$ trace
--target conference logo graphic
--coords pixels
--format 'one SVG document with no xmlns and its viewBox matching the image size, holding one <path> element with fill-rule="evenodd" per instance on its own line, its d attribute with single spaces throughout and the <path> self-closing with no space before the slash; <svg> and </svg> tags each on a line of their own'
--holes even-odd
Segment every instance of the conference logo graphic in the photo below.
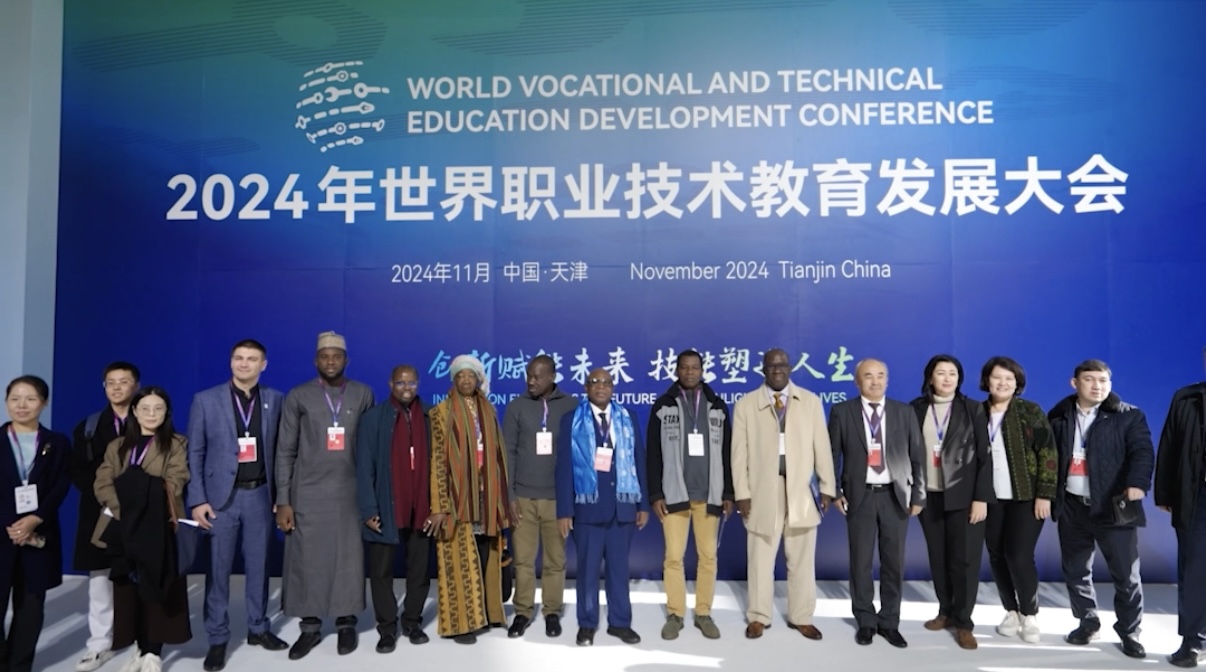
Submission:
<svg viewBox="0 0 1206 672">
<path fill-rule="evenodd" d="M 350 60 L 341 62 L 328 62 L 305 73 L 298 89 L 302 96 L 295 105 L 297 112 L 295 127 L 303 132 L 306 139 L 324 153 L 335 148 L 362 145 L 367 135 L 381 132 L 385 125 L 385 119 L 376 113 L 376 106 L 370 99 L 390 94 L 390 88 L 372 85 L 360 80 L 359 68 L 364 65 L 364 61 Z"/>
</svg>

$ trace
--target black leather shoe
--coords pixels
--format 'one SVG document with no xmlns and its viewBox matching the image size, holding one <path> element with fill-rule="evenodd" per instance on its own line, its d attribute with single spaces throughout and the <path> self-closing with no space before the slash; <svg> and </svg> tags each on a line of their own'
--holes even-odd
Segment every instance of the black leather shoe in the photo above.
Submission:
<svg viewBox="0 0 1206 672">
<path fill-rule="evenodd" d="M 633 645 L 640 643 L 641 639 L 639 635 L 633 629 L 626 627 L 607 627 L 607 634 L 619 638 L 623 643 Z"/>
<path fill-rule="evenodd" d="M 865 646 L 872 643 L 875 633 L 875 629 L 868 627 L 860 627 L 856 633 L 855 640 L 857 644 Z"/>
<path fill-rule="evenodd" d="M 1065 641 L 1070 644 L 1080 646 L 1086 645 L 1100 637 L 1099 631 L 1085 626 L 1080 626 L 1064 637 Z"/>
<path fill-rule="evenodd" d="M 270 651 L 280 651 L 289 648 L 288 643 L 272 633 L 267 631 L 259 634 L 249 634 L 247 638 L 247 644 L 251 646 L 259 646 Z"/>
<path fill-rule="evenodd" d="M 358 645 L 358 636 L 355 628 L 342 628 L 337 631 L 337 651 L 339 655 L 347 655 L 355 651 Z"/>
<path fill-rule="evenodd" d="M 1137 639 L 1134 634 L 1129 634 L 1120 636 L 1121 644 L 1121 649 L 1124 654 L 1132 658 L 1141 659 L 1146 657 L 1146 652 L 1143 646 Z"/>
<path fill-rule="evenodd" d="M 226 660 L 226 644 L 210 645 L 203 664 L 203 669 L 207 672 L 218 672 L 224 669 Z"/>
<path fill-rule="evenodd" d="M 288 656 L 290 660 L 298 660 L 304 657 L 321 641 L 322 637 L 320 632 L 303 632 L 290 649 Z"/>
<path fill-rule="evenodd" d="M 546 635 L 551 638 L 559 637 L 562 633 L 562 627 L 560 621 L 559 615 L 555 614 L 551 614 L 545 617 L 545 625 Z"/>
<path fill-rule="evenodd" d="M 476 643 L 477 639 L 476 634 L 472 633 L 468 633 L 460 635 L 453 638 L 454 642 L 465 645 L 471 645 Z"/>
<path fill-rule="evenodd" d="M 893 646 L 897 648 L 905 648 L 908 646 L 907 642 L 900 633 L 898 629 L 879 628 L 877 631 L 879 635 L 883 637 Z"/>
<path fill-rule="evenodd" d="M 394 633 L 381 633 L 380 638 L 376 646 L 376 652 L 382 654 L 391 653 L 396 649 L 397 637 Z"/>
<path fill-rule="evenodd" d="M 1168 660 L 1172 665 L 1183 668 L 1195 668 L 1203 659 L 1203 655 L 1202 650 L 1189 646 L 1183 644 L 1178 650 L 1169 656 Z"/>
<path fill-rule="evenodd" d="M 419 625 L 403 625 L 401 629 L 402 635 L 407 637 L 409 641 L 412 645 L 419 645 L 429 642 L 429 638 Z"/>
<path fill-rule="evenodd" d="M 526 630 L 531 624 L 531 620 L 526 616 L 520 615 L 516 615 L 508 630 L 507 634 L 509 638 L 518 638 L 523 636 Z"/>
<path fill-rule="evenodd" d="M 594 642 L 594 637 L 596 630 L 595 628 L 587 628 L 583 627 L 578 630 L 576 641 L 577 646 L 592 646 Z"/>
</svg>

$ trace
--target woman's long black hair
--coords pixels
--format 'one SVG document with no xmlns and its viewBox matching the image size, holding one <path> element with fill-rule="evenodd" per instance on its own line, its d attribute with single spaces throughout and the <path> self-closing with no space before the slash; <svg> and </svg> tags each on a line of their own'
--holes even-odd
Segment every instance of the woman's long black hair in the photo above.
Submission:
<svg viewBox="0 0 1206 672">
<path fill-rule="evenodd" d="M 163 423 L 154 431 L 154 440 L 156 451 L 160 453 L 165 453 L 170 450 L 175 430 L 172 421 L 171 399 L 163 388 L 151 386 L 142 388 L 130 399 L 130 411 L 119 453 L 123 460 L 127 458 L 131 450 L 142 442 L 143 438 L 141 428 L 134 411 L 142 399 L 154 395 L 163 399 L 166 406 Z"/>
</svg>

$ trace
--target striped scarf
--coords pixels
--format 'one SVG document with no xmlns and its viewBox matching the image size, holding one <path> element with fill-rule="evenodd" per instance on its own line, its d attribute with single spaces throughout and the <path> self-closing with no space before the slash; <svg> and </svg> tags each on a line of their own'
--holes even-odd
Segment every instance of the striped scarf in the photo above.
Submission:
<svg viewBox="0 0 1206 672">
<path fill-rule="evenodd" d="M 454 517 L 458 522 L 481 523 L 485 535 L 495 536 L 508 526 L 507 478 L 506 467 L 501 448 L 502 444 L 495 408 L 481 392 L 477 391 L 471 401 L 476 406 L 483 431 L 482 442 L 484 450 L 482 469 L 477 468 L 477 442 L 478 428 L 468 402 L 453 389 L 448 399 L 449 430 L 446 434 L 444 449 L 448 458 L 447 463 Z"/>
</svg>

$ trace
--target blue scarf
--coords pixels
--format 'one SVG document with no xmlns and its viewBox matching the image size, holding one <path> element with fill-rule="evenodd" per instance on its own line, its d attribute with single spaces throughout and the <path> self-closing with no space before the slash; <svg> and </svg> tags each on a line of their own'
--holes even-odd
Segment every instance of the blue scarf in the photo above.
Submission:
<svg viewBox="0 0 1206 672">
<path fill-rule="evenodd" d="M 595 503 L 598 499 L 597 476 L 594 466 L 596 446 L 595 420 L 592 406 L 588 399 L 583 399 L 575 411 L 572 423 L 572 445 L 575 503 Z M 608 413 L 615 438 L 613 458 L 617 480 L 616 495 L 620 503 L 636 503 L 642 500 L 635 463 L 634 434 L 632 423 L 627 411 L 613 401 L 609 406 Z"/>
</svg>

